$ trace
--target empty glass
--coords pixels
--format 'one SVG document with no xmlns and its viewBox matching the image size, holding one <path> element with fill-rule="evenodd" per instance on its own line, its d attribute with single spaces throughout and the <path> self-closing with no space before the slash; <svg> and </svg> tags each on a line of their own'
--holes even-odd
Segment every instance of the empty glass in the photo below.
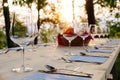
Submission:
<svg viewBox="0 0 120 80">
<path fill-rule="evenodd" d="M 17 72 L 29 72 L 33 70 L 32 68 L 28 67 L 25 66 L 25 48 L 26 46 L 31 44 L 34 40 L 37 35 L 38 37 L 38 29 L 36 23 L 33 23 L 31 17 L 31 13 L 27 13 L 27 11 L 25 15 L 25 13 L 23 14 L 14 14 L 13 18 L 12 25 L 10 28 L 10 37 L 13 42 L 19 45 L 22 50 L 22 67 L 20 67 L 12 69 L 12 71 Z M 18 18 L 18 17 L 22 17 L 23 18 Z"/>
<path fill-rule="evenodd" d="M 78 31 L 77 32 L 78 36 L 80 36 L 81 37 L 83 41 L 83 46 L 85 50 L 86 48 L 85 47 L 85 43 L 84 43 L 86 38 L 89 36 L 89 28 L 87 23 L 81 23 L 79 27 L 78 25 Z"/>
<path fill-rule="evenodd" d="M 69 44 L 69 52 L 65 54 L 67 55 L 75 55 L 73 54 L 72 54 L 71 49 L 71 44 L 72 40 L 73 40 L 78 36 L 74 33 L 74 29 L 75 28 L 71 27 L 67 30 L 69 30 L 68 33 L 63 33 L 63 37 L 67 40 L 68 40 Z M 64 32 L 67 31 L 65 28 Z M 69 26 L 70 26 L 70 25 L 69 24 Z"/>
</svg>

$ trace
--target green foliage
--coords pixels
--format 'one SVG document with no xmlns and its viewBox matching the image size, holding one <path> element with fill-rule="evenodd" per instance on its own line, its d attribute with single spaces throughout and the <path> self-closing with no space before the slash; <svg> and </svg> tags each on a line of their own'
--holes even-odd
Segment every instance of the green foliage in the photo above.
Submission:
<svg viewBox="0 0 120 80">
<path fill-rule="evenodd" d="M 37 2 L 38 8 L 37 6 L 38 11 L 44 7 L 48 4 L 46 1 L 47 0 L 37 0 Z"/>
<path fill-rule="evenodd" d="M 3 31 L 0 30 L 0 49 L 4 48 L 6 46 L 5 43 L 5 36 L 3 32 Z"/>
<path fill-rule="evenodd" d="M 110 27 L 110 37 L 116 38 L 120 38 L 120 22 L 108 21 L 107 22 L 107 27 Z"/>
<path fill-rule="evenodd" d="M 107 6 L 111 8 L 115 8 L 117 4 L 117 0 L 96 0 L 95 4 L 96 3 L 99 4 L 103 7 L 106 7 Z"/>
<path fill-rule="evenodd" d="M 38 6 L 37 9 L 39 10 L 46 6 L 47 4 L 46 0 L 13 0 L 13 4 L 16 5 L 25 6 L 26 5 L 30 8 L 31 8 L 31 4 L 34 2 L 36 2 L 37 6 Z"/>
<path fill-rule="evenodd" d="M 13 4 L 16 5 L 25 6 L 27 3 L 28 7 L 31 7 L 31 5 L 34 0 L 13 0 Z"/>
<path fill-rule="evenodd" d="M 107 3 L 105 4 L 108 5 L 111 7 L 116 7 L 117 0 L 103 0 Z"/>
<path fill-rule="evenodd" d="M 120 13 L 116 13 L 115 18 L 120 18 Z"/>
<path fill-rule="evenodd" d="M 116 60 L 116 62 L 115 62 L 118 75 L 118 79 L 120 79 L 120 55 L 119 55 Z"/>
<path fill-rule="evenodd" d="M 120 38 L 120 32 L 118 32 L 114 35 L 118 38 Z M 119 27 L 119 29 L 120 29 L 120 28 Z"/>
<path fill-rule="evenodd" d="M 53 23 L 49 22 L 46 24 L 51 25 L 50 27 L 46 28 L 46 25 L 42 24 L 41 26 L 42 26 L 40 30 L 40 36 L 41 34 L 40 38 L 41 42 L 46 43 L 48 43 L 54 41 L 57 33 L 55 30 L 55 25 Z"/>
<path fill-rule="evenodd" d="M 51 40 L 50 41 L 50 36 L 52 31 L 50 29 L 46 30 L 45 28 L 41 28 L 41 33 L 40 31 L 41 37 L 40 35 L 41 39 L 41 42 L 46 43 L 50 42 Z"/>
<path fill-rule="evenodd" d="M 18 34 L 25 35 L 27 30 L 25 24 L 24 26 L 21 22 L 17 21 L 15 23 L 15 29 L 14 27 L 15 31 L 18 31 L 14 34 Z"/>
</svg>

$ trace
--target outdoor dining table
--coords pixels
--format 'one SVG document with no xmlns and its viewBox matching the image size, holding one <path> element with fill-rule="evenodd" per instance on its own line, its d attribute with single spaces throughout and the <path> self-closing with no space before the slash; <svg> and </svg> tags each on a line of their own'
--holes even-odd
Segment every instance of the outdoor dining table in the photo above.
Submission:
<svg viewBox="0 0 120 80">
<path fill-rule="evenodd" d="M 86 52 L 83 47 L 77 46 L 72 46 L 70 50 L 69 47 L 65 46 L 58 46 L 51 44 L 46 46 L 42 45 L 39 44 L 35 46 L 37 48 L 33 49 L 32 50 L 31 46 L 26 49 L 25 52 L 25 65 L 33 68 L 33 71 L 29 72 L 14 72 L 13 73 L 12 68 L 21 66 L 22 64 L 22 52 L 21 50 L 11 49 L 6 53 L 4 54 L 0 54 L 0 80 L 107 80 L 107 78 L 109 75 L 112 69 L 118 55 L 119 55 L 120 49 L 120 40 L 118 39 L 110 39 L 112 40 L 104 39 L 99 39 L 97 40 L 102 41 L 103 45 L 98 47 L 102 50 L 112 50 L 112 52 L 96 52 Z M 79 53 L 82 52 L 86 53 L 86 55 L 87 57 L 92 56 L 94 59 L 94 57 L 105 58 L 105 61 L 99 64 L 93 62 L 81 61 L 74 61 L 70 60 L 75 58 L 72 57 L 78 56 L 76 57 L 83 56 Z M 55 72 L 47 73 L 43 71 L 47 71 L 46 65 L 49 65 L 54 67 L 58 70 Z M 65 53 L 69 50 L 75 55 L 65 55 Z M 88 49 L 95 48 L 89 46 Z M 72 62 L 67 62 L 67 60 L 71 61 Z M 63 77 L 63 79 L 57 77 Z M 89 59 L 87 60 L 92 60 L 90 59 Z M 91 43 L 93 43 L 92 41 Z M 57 78 L 55 78 L 56 76 Z M 67 77 L 68 76 L 70 77 Z M 80 77 L 82 78 L 79 78 Z"/>
</svg>

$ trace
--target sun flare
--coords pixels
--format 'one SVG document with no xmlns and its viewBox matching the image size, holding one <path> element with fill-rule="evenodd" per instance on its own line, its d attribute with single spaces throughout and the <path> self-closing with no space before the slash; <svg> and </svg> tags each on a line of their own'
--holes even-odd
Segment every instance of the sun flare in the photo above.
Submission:
<svg viewBox="0 0 120 80">
<path fill-rule="evenodd" d="M 84 8 L 80 6 L 83 6 L 85 4 L 85 0 L 61 0 L 60 3 L 61 1 L 61 5 L 57 7 L 57 8 L 61 7 L 60 11 L 61 15 L 61 20 L 67 22 L 72 22 L 73 20 L 73 1 L 74 3 L 74 13 L 75 19 L 79 18 L 78 19 L 80 18 L 78 16 L 82 14 L 83 14 L 83 10 L 81 9 Z M 20 11 L 19 14 L 20 12 L 21 14 L 21 10 L 18 9 L 26 10 L 24 9 L 26 8 L 20 8 L 20 6 L 15 6 L 13 5 L 11 0 L 8 0 L 10 8 L 10 11 L 14 12 L 14 11 L 18 10 L 16 11 Z M 58 4 L 57 1 L 58 0 L 47 0 L 50 2 L 54 2 L 55 6 L 56 5 Z M 36 13 L 36 14 L 33 15 L 37 15 L 37 14 L 37 10 L 36 12 L 33 13 Z"/>
<path fill-rule="evenodd" d="M 61 11 L 62 15 L 62 19 L 67 22 L 71 22 L 73 19 L 73 7 L 72 2 L 73 0 L 63 0 L 62 3 L 62 10 Z M 80 5 L 81 7 L 84 3 L 85 5 L 85 0 L 74 0 L 74 14 L 74 15 L 76 19 L 78 14 L 79 15 L 81 11 L 80 9 Z"/>
</svg>

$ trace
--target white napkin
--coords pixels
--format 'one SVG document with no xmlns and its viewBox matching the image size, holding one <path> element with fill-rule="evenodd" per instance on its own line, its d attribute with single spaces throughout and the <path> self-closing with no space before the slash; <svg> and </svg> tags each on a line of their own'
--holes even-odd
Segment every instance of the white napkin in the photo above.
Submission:
<svg viewBox="0 0 120 80">
<path fill-rule="evenodd" d="M 91 80 L 91 78 L 90 77 L 86 77 L 78 76 L 80 77 L 67 75 L 56 74 L 44 73 L 38 72 L 40 73 L 36 73 L 32 75 L 22 79 L 23 80 Z"/>
<path fill-rule="evenodd" d="M 103 57 L 99 56 L 101 57 L 97 56 L 73 56 L 68 59 L 68 60 L 72 61 L 76 61 L 80 62 L 78 61 L 88 62 L 92 62 L 100 64 L 105 62 L 108 58 L 109 57 Z"/>
<path fill-rule="evenodd" d="M 11 48 L 7 48 L 10 50 L 17 50 L 22 48 L 19 47 L 15 47 Z"/>
<path fill-rule="evenodd" d="M 2 52 L 4 51 L 0 50 L 0 54 L 4 53 Z"/>
<path fill-rule="evenodd" d="M 114 48 L 118 46 L 106 46 L 102 45 L 104 46 L 99 46 L 99 48 Z"/>
<path fill-rule="evenodd" d="M 88 52 L 93 52 L 106 53 L 112 53 L 113 51 L 114 50 L 110 50 L 100 49 L 88 49 Z"/>
<path fill-rule="evenodd" d="M 8 50 L 6 49 L 2 49 L 1 51 L 0 49 L 0 54 L 3 54 L 8 52 Z"/>
</svg>

